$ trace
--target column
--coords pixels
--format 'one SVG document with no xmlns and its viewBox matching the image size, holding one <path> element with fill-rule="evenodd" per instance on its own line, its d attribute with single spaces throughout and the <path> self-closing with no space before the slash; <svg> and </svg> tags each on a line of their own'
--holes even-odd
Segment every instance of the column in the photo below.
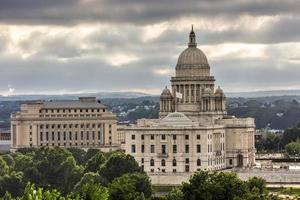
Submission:
<svg viewBox="0 0 300 200">
<path fill-rule="evenodd" d="M 192 99 L 191 93 L 192 95 L 191 88 L 191 84 L 188 85 L 189 89 L 189 103 L 191 103 L 191 97 Z"/>
<path fill-rule="evenodd" d="M 183 102 L 186 103 L 186 87 L 187 86 L 183 85 Z"/>
<path fill-rule="evenodd" d="M 197 95 L 196 97 L 197 91 L 197 86 L 198 85 L 194 84 L 194 103 L 198 102 L 197 101 Z"/>
</svg>

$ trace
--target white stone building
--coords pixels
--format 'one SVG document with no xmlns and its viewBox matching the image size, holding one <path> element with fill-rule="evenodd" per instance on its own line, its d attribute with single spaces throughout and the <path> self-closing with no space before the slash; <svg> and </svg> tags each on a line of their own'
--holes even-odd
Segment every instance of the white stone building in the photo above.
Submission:
<svg viewBox="0 0 300 200">
<path fill-rule="evenodd" d="M 186 181 L 192 173 L 200 169 L 209 170 L 219 170 L 236 167 L 249 167 L 253 165 L 255 161 L 255 153 L 254 140 L 255 124 L 253 118 L 236 118 L 232 116 L 228 116 L 226 112 L 226 99 L 225 95 L 219 86 L 216 90 L 214 83 L 215 79 L 210 74 L 210 68 L 206 56 L 201 50 L 197 48 L 195 32 L 194 34 L 193 28 L 189 36 L 188 48 L 183 51 L 179 56 L 176 67 L 176 75 L 171 78 L 171 91 L 166 87 L 163 91 L 160 97 L 160 108 L 159 119 L 139 119 L 136 125 L 118 128 L 119 134 L 125 134 L 125 152 L 134 156 L 137 161 L 150 176 L 154 184 L 179 184 L 183 181 Z"/>
<path fill-rule="evenodd" d="M 43 101 L 24 104 L 21 105 L 21 111 L 16 113 L 11 114 L 11 149 L 15 150 L 19 148 L 32 147 L 40 147 L 44 146 L 49 147 L 56 147 L 54 146 L 67 147 L 94 148 L 99 148 L 104 151 L 107 151 L 120 148 L 120 144 L 117 137 L 116 130 L 116 126 L 117 120 L 116 115 L 108 111 L 107 108 L 94 97 L 83 97 L 78 100 L 66 101 Z"/>
</svg>

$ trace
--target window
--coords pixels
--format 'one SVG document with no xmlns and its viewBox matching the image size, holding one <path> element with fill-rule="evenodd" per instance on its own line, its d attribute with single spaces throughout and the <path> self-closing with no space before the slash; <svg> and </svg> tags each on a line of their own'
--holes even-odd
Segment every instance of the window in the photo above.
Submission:
<svg viewBox="0 0 300 200">
<path fill-rule="evenodd" d="M 197 153 L 201 153 L 201 145 L 199 144 L 197 144 Z"/>
<path fill-rule="evenodd" d="M 197 166 L 201 166 L 201 160 L 199 159 L 197 159 Z"/>
<path fill-rule="evenodd" d="M 58 140 L 60 140 L 60 132 L 57 133 L 58 137 Z"/>
<path fill-rule="evenodd" d="M 176 169 L 173 169 L 174 174 L 176 171 Z"/>
<path fill-rule="evenodd" d="M 141 140 L 144 140 L 144 135 L 141 135 Z"/>
<path fill-rule="evenodd" d="M 144 158 L 142 158 L 141 161 L 141 163 L 144 163 Z"/>
<path fill-rule="evenodd" d="M 201 137 L 198 133 L 197 138 L 198 141 L 199 139 L 200 141 Z"/>
<path fill-rule="evenodd" d="M 47 142 L 49 140 L 49 136 L 47 131 L 46 133 L 46 138 Z"/>
<path fill-rule="evenodd" d="M 152 158 L 150 161 L 150 166 L 154 166 L 154 160 Z"/>
<path fill-rule="evenodd" d="M 151 140 L 154 140 L 154 135 L 151 135 Z"/>
<path fill-rule="evenodd" d="M 63 140 L 66 140 L 66 132 L 63 132 Z"/>
<path fill-rule="evenodd" d="M 176 135 L 173 135 L 173 140 L 176 140 Z"/>
<path fill-rule="evenodd" d="M 40 141 L 43 141 L 43 134 L 44 133 L 40 132 Z"/>
<path fill-rule="evenodd" d="M 135 140 L 135 135 L 131 135 L 131 139 L 134 140 Z"/>
<path fill-rule="evenodd" d="M 189 165 L 186 165 L 185 168 L 185 172 L 189 172 Z"/>
<path fill-rule="evenodd" d="M 189 153 L 189 145 L 185 145 L 185 153 Z"/>
<path fill-rule="evenodd" d="M 150 147 L 150 151 L 151 153 L 155 153 L 155 145 L 151 145 Z"/>
<path fill-rule="evenodd" d="M 161 148 L 162 148 L 162 152 L 160 153 L 165 154 L 166 154 L 166 145 L 162 145 Z"/>
<path fill-rule="evenodd" d="M 231 165 L 233 164 L 233 160 L 231 158 L 229 161 L 230 166 Z"/>
<path fill-rule="evenodd" d="M 145 149 L 145 147 L 142 143 L 141 148 L 141 153 L 144 153 Z"/>
<path fill-rule="evenodd" d="M 177 166 L 177 164 L 176 159 L 173 159 L 172 164 L 172 166 Z"/>
<path fill-rule="evenodd" d="M 162 169 L 162 172 L 165 172 L 165 169 Z"/>
<path fill-rule="evenodd" d="M 136 148 L 135 145 L 132 145 L 131 148 L 131 152 L 134 153 L 136 152 Z"/>
<path fill-rule="evenodd" d="M 81 140 L 83 140 L 83 131 L 81 131 Z"/>
<path fill-rule="evenodd" d="M 189 139 L 189 135 L 185 135 L 185 139 L 188 140 Z"/>
<path fill-rule="evenodd" d="M 177 145 L 173 145 L 173 153 L 177 153 Z"/>
<path fill-rule="evenodd" d="M 54 140 L 54 132 L 52 132 L 52 140 Z"/>
<path fill-rule="evenodd" d="M 166 136 L 164 134 L 161 136 L 162 140 L 165 140 L 166 138 Z"/>
<path fill-rule="evenodd" d="M 161 162 L 161 166 L 165 166 L 166 164 L 165 159 L 162 159 Z"/>
<path fill-rule="evenodd" d="M 152 172 L 154 172 L 154 169 L 149 170 Z"/>
<path fill-rule="evenodd" d="M 185 161 L 186 164 L 189 164 L 189 158 L 186 158 Z"/>
</svg>

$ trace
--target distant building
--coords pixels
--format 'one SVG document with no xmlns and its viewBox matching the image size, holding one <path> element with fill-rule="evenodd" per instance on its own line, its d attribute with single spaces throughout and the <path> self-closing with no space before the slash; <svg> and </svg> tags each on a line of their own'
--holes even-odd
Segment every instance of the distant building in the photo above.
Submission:
<svg viewBox="0 0 300 200">
<path fill-rule="evenodd" d="M 117 138 L 116 129 L 117 120 L 116 115 L 108 111 L 106 106 L 101 103 L 94 97 L 82 97 L 75 101 L 39 101 L 32 103 L 22 104 L 20 112 L 11 114 L 11 122 L 12 142 L 11 146 L 12 150 L 27 147 L 43 147 L 41 146 L 53 147 L 57 146 L 62 147 L 99 148 L 105 151 L 120 148 Z"/>
<path fill-rule="evenodd" d="M 181 53 L 178 59 L 176 67 L 176 75 L 171 78 L 171 91 L 166 87 L 162 92 L 160 98 L 160 108 L 159 119 L 140 119 L 136 125 L 119 127 L 118 131 L 125 135 L 125 152 L 133 155 L 139 164 L 148 174 L 151 178 L 153 184 L 179 184 L 183 181 L 187 181 L 190 175 L 194 172 L 201 169 L 206 170 L 220 170 L 235 167 L 251 167 L 255 162 L 255 149 L 254 142 L 255 124 L 253 118 L 236 118 L 232 116 L 228 116 L 226 110 L 226 99 L 225 95 L 219 86 L 216 90 L 214 83 L 215 79 L 210 74 L 210 67 L 204 53 L 197 48 L 195 32 L 192 30 L 189 36 L 188 48 Z"/>
<path fill-rule="evenodd" d="M 9 151 L 11 142 L 11 136 L 10 129 L 8 129 L 0 128 L 0 152 L 5 152 Z"/>
</svg>

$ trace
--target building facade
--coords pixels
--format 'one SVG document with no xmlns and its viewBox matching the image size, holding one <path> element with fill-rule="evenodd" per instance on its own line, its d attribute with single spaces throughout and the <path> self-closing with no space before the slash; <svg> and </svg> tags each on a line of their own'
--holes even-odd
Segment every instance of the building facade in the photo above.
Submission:
<svg viewBox="0 0 300 200">
<path fill-rule="evenodd" d="M 11 148 L 12 150 L 29 147 L 40 147 L 44 146 L 49 147 L 53 147 L 57 146 L 62 147 L 99 148 L 105 151 L 120 148 L 120 146 L 117 140 L 116 127 L 117 120 L 116 115 L 108 111 L 106 107 L 94 97 L 82 97 L 75 101 L 45 101 L 23 104 L 21 106 L 21 112 L 11 114 Z"/>
<path fill-rule="evenodd" d="M 251 167 L 255 162 L 255 149 L 254 142 L 255 124 L 253 118 L 237 118 L 227 115 L 226 108 L 226 97 L 223 91 L 220 87 L 216 88 L 214 84 L 215 79 L 210 73 L 210 66 L 205 55 L 201 50 L 197 48 L 196 40 L 196 36 L 192 28 L 189 37 L 188 48 L 183 51 L 179 56 L 175 70 L 175 76 L 171 78 L 171 91 L 166 86 L 160 95 L 160 106 L 159 119 L 139 119 L 136 125 L 118 128 L 119 131 L 125 135 L 125 152 L 134 156 L 137 161 L 148 174 L 151 178 L 154 184 L 179 184 L 183 181 L 188 180 L 189 176 L 194 172 L 201 169 L 206 170 L 222 170 L 227 168 L 242 167 Z"/>
<path fill-rule="evenodd" d="M 2 128 L 0 128 L 0 153 L 3 152 L 8 152 L 10 148 L 11 140 L 11 136 L 10 129 Z"/>
</svg>

